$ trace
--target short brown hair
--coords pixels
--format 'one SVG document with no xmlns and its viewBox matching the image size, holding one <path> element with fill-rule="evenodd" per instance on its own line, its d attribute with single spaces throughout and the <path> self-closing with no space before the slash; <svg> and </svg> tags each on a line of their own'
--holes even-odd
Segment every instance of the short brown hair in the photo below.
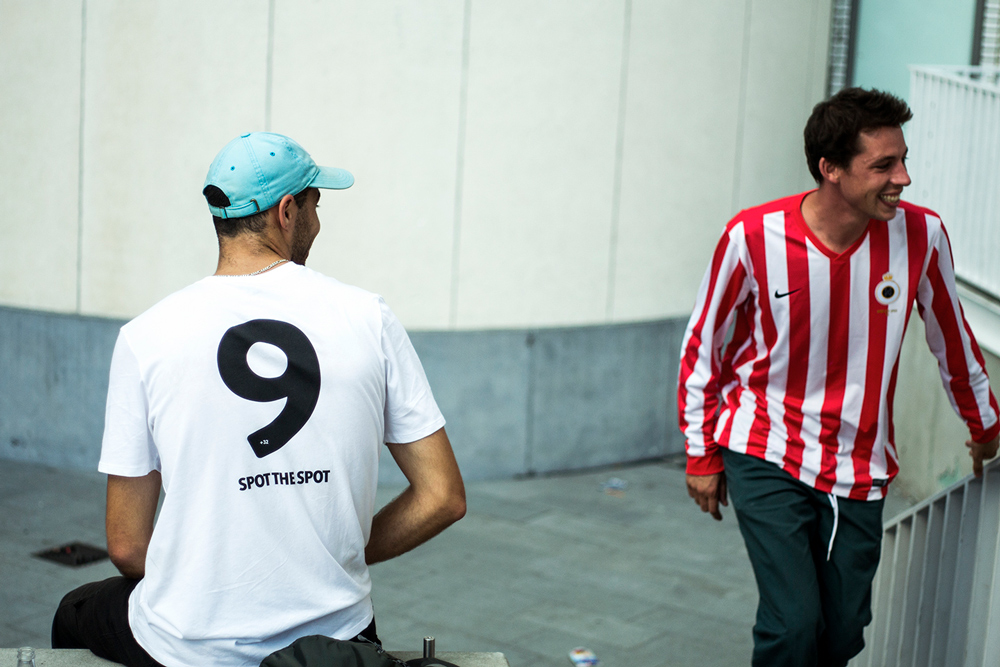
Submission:
<svg viewBox="0 0 1000 667">
<path fill-rule="evenodd" d="M 212 215 L 217 235 L 221 237 L 234 237 L 243 233 L 261 233 L 266 229 L 267 209 L 248 216 L 237 218 L 222 218 Z M 210 205 L 221 207 L 229 206 L 229 198 L 218 188 L 209 184 L 203 192 Z M 309 187 L 294 195 L 296 205 L 300 208 L 305 205 Z"/>
<path fill-rule="evenodd" d="M 820 158 L 824 158 L 832 164 L 845 169 L 861 150 L 858 141 L 859 135 L 863 132 L 883 127 L 900 127 L 912 118 L 912 112 L 904 100 L 885 92 L 854 87 L 844 89 L 829 99 L 816 104 L 804 129 L 805 151 L 809 171 L 818 184 L 823 180 L 819 167 Z"/>
</svg>

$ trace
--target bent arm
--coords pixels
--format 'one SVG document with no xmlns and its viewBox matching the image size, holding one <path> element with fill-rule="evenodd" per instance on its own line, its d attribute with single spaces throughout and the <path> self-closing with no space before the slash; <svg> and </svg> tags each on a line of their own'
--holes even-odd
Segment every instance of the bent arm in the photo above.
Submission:
<svg viewBox="0 0 1000 667">
<path fill-rule="evenodd" d="M 139 579 L 144 576 L 146 552 L 153 532 L 154 521 L 161 485 L 161 473 L 155 470 L 142 477 L 125 477 L 114 475 L 108 475 L 106 522 L 106 529 L 109 557 L 122 575 L 128 578 Z"/>
<path fill-rule="evenodd" d="M 929 347 L 937 359 L 943 386 L 953 407 L 969 428 L 971 440 L 978 444 L 991 444 L 1000 434 L 1000 409 L 990 387 L 983 356 L 962 311 L 958 297 L 950 246 L 946 232 L 942 225 L 932 246 L 924 273 L 921 277 L 917 292 L 918 311 L 925 324 L 925 335 Z"/>
<path fill-rule="evenodd" d="M 428 436 L 408 444 L 386 444 L 409 483 L 407 489 L 378 512 L 373 519 L 370 536 L 365 552 L 366 560 L 369 565 L 390 559 L 408 551 L 428 540 L 465 515 L 466 507 L 464 484 L 447 435 L 443 428 Z"/>
</svg>

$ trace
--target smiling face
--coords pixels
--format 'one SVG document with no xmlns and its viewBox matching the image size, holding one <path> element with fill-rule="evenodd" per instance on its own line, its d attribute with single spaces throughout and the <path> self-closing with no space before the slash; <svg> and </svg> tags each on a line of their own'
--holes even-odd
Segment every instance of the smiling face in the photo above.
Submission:
<svg viewBox="0 0 1000 667">
<path fill-rule="evenodd" d="M 820 167 L 826 179 L 836 186 L 844 203 L 858 219 L 891 220 L 895 215 L 902 191 L 911 182 L 905 166 L 907 150 L 901 127 L 881 127 L 859 133 L 858 140 L 860 151 L 845 168 L 825 164 Z"/>
</svg>

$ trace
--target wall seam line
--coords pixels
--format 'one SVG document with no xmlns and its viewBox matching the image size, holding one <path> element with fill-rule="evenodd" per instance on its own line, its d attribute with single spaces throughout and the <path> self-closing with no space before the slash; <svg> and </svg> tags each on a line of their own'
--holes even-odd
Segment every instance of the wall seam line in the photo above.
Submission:
<svg viewBox="0 0 1000 667">
<path fill-rule="evenodd" d="M 616 282 L 618 239 L 619 230 L 624 144 L 627 107 L 628 79 L 632 6 L 632 0 L 625 0 L 619 88 L 619 100 L 616 137 L 609 245 L 607 295 L 605 320 L 610 323 L 613 317 Z"/>
<path fill-rule="evenodd" d="M 535 375 L 535 346 L 537 341 L 535 331 L 529 328 L 526 335 L 525 342 L 528 354 L 527 367 L 526 407 L 525 428 L 524 474 L 534 474 L 533 448 L 534 444 L 534 422 L 535 410 L 534 401 L 536 380 Z"/>
<path fill-rule="evenodd" d="M 743 42 L 743 54 L 741 66 L 740 92 L 739 96 L 736 141 L 735 147 L 733 185 L 731 211 L 735 213 L 739 209 L 745 121 L 750 49 L 750 41 L 752 18 L 752 10 L 753 0 L 746 0 L 746 9 Z"/>
<path fill-rule="evenodd" d="M 672 389 L 676 391 L 676 387 L 679 377 L 679 362 L 678 365 L 678 373 L 675 374 L 671 373 L 672 362 L 666 361 L 666 380 L 665 388 L 664 405 L 666 406 L 665 415 L 663 438 L 661 449 L 661 454 L 665 457 L 669 455 L 671 441 L 670 414 L 672 410 L 676 413 L 678 403 L 676 393 L 672 402 L 671 395 Z M 672 344 L 664 345 L 665 349 L 673 353 L 676 360 L 680 355 L 680 343 L 675 348 Z M 673 343 L 673 330 L 666 337 L 668 343 Z M 686 435 L 685 438 L 685 447 L 681 450 L 686 452 Z M 673 378 L 673 388 L 670 386 Z M 663 355 L 665 358 L 671 356 L 669 355 Z M 677 425 L 679 430 L 679 422 Z"/>
<path fill-rule="evenodd" d="M 81 48 L 79 114 L 78 145 L 78 187 L 77 210 L 77 246 L 76 269 L 76 288 L 75 309 L 78 314 L 82 313 L 82 273 L 83 251 L 83 197 L 84 175 L 84 146 L 85 96 L 86 50 L 87 0 L 81 0 Z"/>
<path fill-rule="evenodd" d="M 806 72 L 805 101 L 807 110 L 812 109 L 813 95 L 813 89 L 815 77 L 815 64 L 817 57 L 817 51 L 814 45 L 809 51 L 807 73 Z M 810 24 L 811 44 L 816 44 L 820 32 L 819 9 L 819 2 L 813 5 Z M 829 51 L 829 41 L 828 39 L 827 54 Z"/>
<path fill-rule="evenodd" d="M 453 239 L 449 307 L 449 328 L 453 329 L 457 328 L 458 310 L 461 230 L 464 187 L 464 163 L 468 96 L 468 76 L 470 52 L 471 0 L 465 0 L 463 14 L 462 49 L 460 80 L 458 126 L 456 150 L 455 196 L 453 218 Z"/>
<path fill-rule="evenodd" d="M 274 33 L 275 13 L 275 8 L 276 0 L 269 0 L 268 7 L 268 25 L 265 80 L 265 98 L 264 121 L 264 130 L 270 133 L 271 129 L 272 102 L 273 72 Z"/>
</svg>

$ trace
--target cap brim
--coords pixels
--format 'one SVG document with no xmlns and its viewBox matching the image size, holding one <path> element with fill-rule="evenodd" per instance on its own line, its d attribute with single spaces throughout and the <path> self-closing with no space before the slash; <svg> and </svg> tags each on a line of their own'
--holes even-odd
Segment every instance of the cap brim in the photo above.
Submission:
<svg viewBox="0 0 1000 667">
<path fill-rule="evenodd" d="M 352 174 L 344 169 L 328 167 L 318 166 L 319 172 L 314 179 L 310 182 L 308 187 L 312 187 L 324 189 L 346 189 L 350 187 L 354 184 L 354 178 Z"/>
</svg>

